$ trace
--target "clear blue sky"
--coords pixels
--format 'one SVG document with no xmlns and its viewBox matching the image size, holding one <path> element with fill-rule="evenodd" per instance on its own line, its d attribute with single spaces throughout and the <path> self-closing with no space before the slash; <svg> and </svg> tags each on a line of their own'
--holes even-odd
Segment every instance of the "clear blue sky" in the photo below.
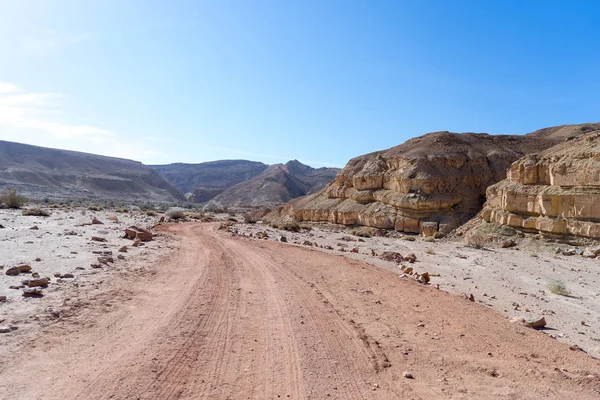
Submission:
<svg viewBox="0 0 600 400">
<path fill-rule="evenodd" d="M 600 120 L 600 1 L 499 1 L 485 0 L 357 1 L 309 0 L 250 1 L 52 0 L 0 0 L 0 139 L 133 158 L 147 163 L 198 162 L 220 159 L 242 158 L 274 163 L 294 158 L 314 166 L 343 166 L 350 157 L 394 146 L 426 132 L 441 130 L 499 133 L 523 133 L 547 126 Z"/>
</svg>

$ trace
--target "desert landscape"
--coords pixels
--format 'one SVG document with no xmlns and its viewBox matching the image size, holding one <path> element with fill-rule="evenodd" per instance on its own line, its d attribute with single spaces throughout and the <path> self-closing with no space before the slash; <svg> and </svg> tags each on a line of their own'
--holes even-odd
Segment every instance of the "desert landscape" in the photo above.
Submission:
<svg viewBox="0 0 600 400">
<path fill-rule="evenodd" d="M 123 175 L 116 166 L 129 162 L 72 152 L 61 156 L 69 166 L 69 180 L 63 179 L 64 167 L 47 168 L 54 150 L 6 143 L 1 147 L 29 155 L 5 157 L 0 177 L 4 189 L 0 214 L 0 398 L 88 399 L 253 398 L 374 398 L 455 399 L 488 398 L 598 398 L 600 391 L 600 246 L 597 231 L 599 124 L 552 127 L 521 136 L 434 133 L 415 138 L 398 147 L 352 159 L 343 170 L 314 170 L 295 161 L 270 167 L 244 162 L 152 168 L 137 163 L 138 174 Z M 77 178 L 78 174 L 90 176 L 87 158 L 101 162 L 105 172 L 94 180 Z M 101 195 L 81 196 L 87 185 L 102 185 Z M 230 189 L 215 185 L 221 167 Z M 140 201 L 141 191 L 152 191 L 154 198 Z M 337 172 L 327 185 L 322 181 Z M 79 193 L 68 199 L 63 193 Z"/>
</svg>

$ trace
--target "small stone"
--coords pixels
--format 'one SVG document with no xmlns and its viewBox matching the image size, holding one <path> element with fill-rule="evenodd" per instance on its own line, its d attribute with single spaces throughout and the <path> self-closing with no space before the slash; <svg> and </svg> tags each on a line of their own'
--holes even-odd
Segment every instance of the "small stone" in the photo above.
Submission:
<svg viewBox="0 0 600 400">
<path fill-rule="evenodd" d="M 530 319 L 525 321 L 524 325 L 530 328 L 537 329 L 541 329 L 545 327 L 546 326 L 546 322 L 544 317 L 540 317 L 542 318 L 534 319 Z"/>
<path fill-rule="evenodd" d="M 280 241 L 286 243 L 287 243 L 287 237 L 285 236 L 281 236 Z"/>
<path fill-rule="evenodd" d="M 91 222 L 91 224 L 95 224 L 99 225 L 100 224 L 105 224 L 96 218 L 93 218 Z"/>
<path fill-rule="evenodd" d="M 36 257 L 34 261 L 38 262 L 42 261 L 41 258 L 38 257 L 37 259 Z"/>
<path fill-rule="evenodd" d="M 511 239 L 507 239 L 507 240 L 502 241 L 501 246 L 503 248 L 508 248 L 516 246 L 516 242 L 515 241 Z"/>
<path fill-rule="evenodd" d="M 19 275 L 20 272 L 18 268 L 17 267 L 13 267 L 8 269 L 7 269 L 5 273 L 7 275 L 14 276 Z"/>
<path fill-rule="evenodd" d="M 35 287 L 31 288 L 27 288 L 23 289 L 23 296 L 26 297 L 39 297 L 43 296 L 42 292 L 42 288 L 38 287 Z"/>
<path fill-rule="evenodd" d="M 9 327 L 5 327 L 4 326 L 0 327 L 0 334 L 6 333 L 10 333 L 12 331 Z"/>
<path fill-rule="evenodd" d="M 24 264 L 17 266 L 18 270 L 22 273 L 31 271 L 31 266 Z"/>
<path fill-rule="evenodd" d="M 92 236 L 91 239 L 92 241 L 103 242 L 107 242 L 107 239 L 105 238 L 94 236 Z"/>
<path fill-rule="evenodd" d="M 39 230 L 39 227 L 37 226 L 33 226 L 28 229 L 32 230 Z"/>
<path fill-rule="evenodd" d="M 414 375 L 410 372 L 408 371 L 404 371 L 403 373 L 403 377 L 407 378 L 408 379 L 414 379 Z"/>
<path fill-rule="evenodd" d="M 29 280 L 28 284 L 26 284 L 30 287 L 32 287 L 47 286 L 49 283 L 49 279 L 47 278 L 42 278 L 40 279 L 35 279 Z"/>
<path fill-rule="evenodd" d="M 128 250 L 127 246 L 123 246 L 117 251 L 122 252 L 127 252 Z"/>
<path fill-rule="evenodd" d="M 0 296 L 0 302 L 3 302 L 7 300 L 7 297 L 5 296 Z"/>
<path fill-rule="evenodd" d="M 121 260 L 125 260 L 125 256 L 121 254 L 120 254 L 116 256 L 118 257 L 117 258 Z"/>
</svg>

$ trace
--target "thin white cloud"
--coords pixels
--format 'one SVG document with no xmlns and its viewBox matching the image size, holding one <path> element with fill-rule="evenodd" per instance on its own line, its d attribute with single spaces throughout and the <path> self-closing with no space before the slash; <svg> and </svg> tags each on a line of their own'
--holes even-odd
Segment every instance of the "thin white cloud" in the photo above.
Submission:
<svg viewBox="0 0 600 400">
<path fill-rule="evenodd" d="M 12 83 L 8 82 L 4 82 L 0 81 L 0 94 L 5 94 L 18 93 L 20 90 L 18 86 Z"/>
<path fill-rule="evenodd" d="M 0 82 L 0 139 L 37 145 L 55 147 L 78 151 L 90 152 L 110 156 L 134 159 L 142 161 L 150 161 L 166 156 L 162 153 L 147 147 L 142 144 L 124 139 L 112 131 L 97 126 L 82 124 L 76 124 L 65 120 L 66 113 L 61 101 L 65 96 L 59 93 L 40 93 L 23 91 L 15 84 L 8 82 Z"/>
</svg>

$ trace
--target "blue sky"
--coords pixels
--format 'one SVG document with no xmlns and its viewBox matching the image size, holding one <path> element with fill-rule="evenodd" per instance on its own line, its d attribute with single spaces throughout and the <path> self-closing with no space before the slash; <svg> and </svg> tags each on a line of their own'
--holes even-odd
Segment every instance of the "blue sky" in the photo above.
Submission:
<svg viewBox="0 0 600 400">
<path fill-rule="evenodd" d="M 524 133 L 552 125 L 600 121 L 600 32 L 597 28 L 600 6 L 597 1 L 468 1 L 464 0 L 378 1 L 282 1 L 22 0 L 0 0 L 0 139 L 136 159 L 146 163 L 191 162 L 239 158 L 275 163 L 295 158 L 314 166 L 343 166 L 349 158 L 372 151 L 388 148 L 427 132 L 441 130 L 498 133 Z"/>
</svg>

